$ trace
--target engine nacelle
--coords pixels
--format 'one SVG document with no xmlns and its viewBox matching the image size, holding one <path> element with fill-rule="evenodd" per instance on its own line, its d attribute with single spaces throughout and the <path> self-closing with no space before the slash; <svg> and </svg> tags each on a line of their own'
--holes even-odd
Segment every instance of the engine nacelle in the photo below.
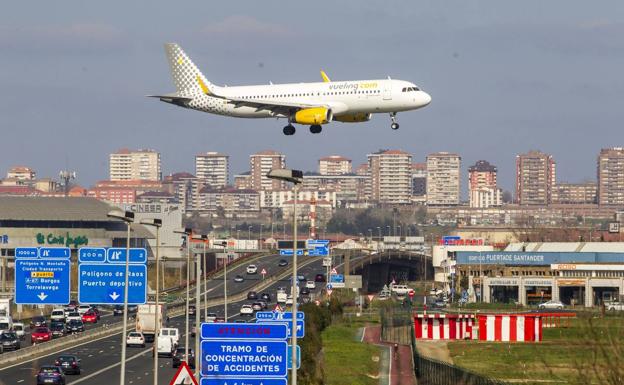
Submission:
<svg viewBox="0 0 624 385">
<path fill-rule="evenodd" d="M 352 114 L 347 114 L 333 117 L 333 120 L 349 123 L 363 122 L 368 121 L 371 119 L 372 115 L 371 113 L 356 113 Z"/>
<path fill-rule="evenodd" d="M 325 124 L 331 121 L 333 117 L 331 110 L 323 107 L 318 107 L 314 108 L 303 109 L 298 111 L 291 116 L 291 120 L 296 123 L 300 124 L 311 125 L 316 125 Z"/>
</svg>

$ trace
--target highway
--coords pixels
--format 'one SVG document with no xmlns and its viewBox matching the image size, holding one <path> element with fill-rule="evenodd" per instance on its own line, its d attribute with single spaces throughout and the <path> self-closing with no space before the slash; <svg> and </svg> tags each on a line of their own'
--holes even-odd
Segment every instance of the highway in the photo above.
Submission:
<svg viewBox="0 0 624 385">
<path fill-rule="evenodd" d="M 0 369 L 0 385 L 25 383 L 30 384 L 35 383 L 35 374 L 41 365 L 52 364 L 56 356 L 64 353 L 69 354 L 75 354 L 82 359 L 82 375 L 67 375 L 67 384 L 83 384 L 105 385 L 116 384 L 119 380 L 119 369 L 121 352 L 120 343 L 120 333 L 114 335 L 85 343 L 65 350 Z M 148 384 L 153 382 L 152 370 L 153 364 L 151 349 L 152 344 L 147 344 L 146 348 L 127 348 L 126 380 L 127 384 Z M 245 274 L 246 264 L 228 271 L 228 295 L 232 295 L 247 291 L 260 282 L 262 278 L 260 274 L 250 276 Z M 289 265 L 284 267 L 277 267 L 280 256 L 269 256 L 255 262 L 260 272 L 264 267 L 268 272 L 276 275 L 292 267 L 289 259 Z M 159 361 L 159 384 L 168 385 L 175 371 L 171 366 L 171 358 L 161 357 Z M 321 266 L 321 261 L 319 257 L 311 264 L 300 269 L 299 273 L 305 275 L 309 279 L 313 279 L 316 274 L 325 272 L 325 268 Z M 251 301 L 245 300 L 228 304 L 228 321 L 232 322 L 238 319 L 254 320 L 250 317 L 243 317 L 239 315 L 240 306 Z M 222 297 L 222 279 L 208 282 L 207 289 L 210 297 L 217 298 Z M 277 286 L 290 287 L 290 276 L 282 280 L 275 281 L 270 287 L 262 291 L 270 293 L 274 304 L 275 296 Z M 181 329 L 180 345 L 184 345 L 184 315 L 170 318 L 169 325 Z M 223 306 L 210 307 L 208 311 L 223 315 Z M 242 274 L 246 279 L 241 283 L 236 283 L 232 280 L 236 274 Z M 189 336 L 190 346 L 194 348 L 194 338 Z M 318 283 L 316 293 L 323 288 Z M 307 258 L 300 258 L 301 263 Z M 191 325 L 195 317 L 191 317 Z"/>
</svg>

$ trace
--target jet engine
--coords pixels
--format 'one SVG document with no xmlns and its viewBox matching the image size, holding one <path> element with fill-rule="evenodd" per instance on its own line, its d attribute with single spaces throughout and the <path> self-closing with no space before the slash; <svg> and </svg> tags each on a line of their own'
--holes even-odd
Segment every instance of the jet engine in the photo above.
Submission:
<svg viewBox="0 0 624 385">
<path fill-rule="evenodd" d="M 333 115 L 331 110 L 323 107 L 318 107 L 314 108 L 303 109 L 298 111 L 294 113 L 291 117 L 292 122 L 300 124 L 311 125 L 319 125 L 329 123 L 332 119 Z"/>
</svg>

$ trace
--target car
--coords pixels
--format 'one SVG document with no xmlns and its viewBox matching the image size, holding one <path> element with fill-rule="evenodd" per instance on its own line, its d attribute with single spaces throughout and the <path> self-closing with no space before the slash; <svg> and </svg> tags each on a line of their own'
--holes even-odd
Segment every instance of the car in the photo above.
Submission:
<svg viewBox="0 0 624 385">
<path fill-rule="evenodd" d="M 89 305 L 80 305 L 77 310 L 81 315 L 85 313 L 90 310 L 91 310 L 91 306 Z"/>
<path fill-rule="evenodd" d="M 69 321 L 66 326 L 68 334 L 69 333 L 84 332 L 85 328 L 84 329 L 84 324 L 82 320 L 75 320 L 75 319 Z"/>
<path fill-rule="evenodd" d="M 188 361 L 186 358 L 186 351 L 185 347 L 178 347 L 173 354 L 172 359 L 172 368 L 178 368 L 183 360 L 193 369 L 195 368 L 195 355 L 193 349 L 189 349 L 188 356 Z"/>
<path fill-rule="evenodd" d="M 306 282 L 306 286 L 304 286 L 308 289 L 312 289 L 313 291 L 316 287 L 315 281 L 310 281 L 310 280 Z"/>
<path fill-rule="evenodd" d="M 268 293 L 265 292 L 260 295 L 260 299 L 265 301 L 267 302 L 271 302 L 271 297 L 269 293 Z"/>
<path fill-rule="evenodd" d="M 71 300 L 67 306 L 65 308 L 66 310 L 71 311 L 75 310 L 79 305 L 77 301 L 75 300 Z"/>
<path fill-rule="evenodd" d="M 0 344 L 2 345 L 3 351 L 12 350 L 20 350 L 21 346 L 20 340 L 17 334 L 13 331 L 4 331 L 0 336 Z"/>
<path fill-rule="evenodd" d="M 113 316 L 119 316 L 123 315 L 123 312 L 124 310 L 122 305 L 115 305 L 113 309 Z"/>
<path fill-rule="evenodd" d="M 297 280 L 300 282 L 304 282 L 307 281 L 306 276 L 302 274 L 298 274 L 297 276 Z"/>
<path fill-rule="evenodd" d="M 540 309 L 556 309 L 560 310 L 564 308 L 564 304 L 562 302 L 554 300 L 550 300 L 539 304 L 538 307 Z"/>
<path fill-rule="evenodd" d="M 315 282 L 326 282 L 326 278 L 324 274 L 316 274 L 315 277 Z"/>
<path fill-rule="evenodd" d="M 161 327 L 159 336 L 161 336 L 168 337 L 172 339 L 174 345 L 178 345 L 180 336 L 180 333 L 178 328 L 162 328 Z"/>
<path fill-rule="evenodd" d="M 157 352 L 158 356 L 167 356 L 171 357 L 172 356 L 176 346 L 172 338 L 168 336 L 159 335 L 157 342 Z"/>
<path fill-rule="evenodd" d="M 285 300 L 285 305 L 292 305 L 293 303 L 293 298 L 291 294 L 290 293 L 287 297 L 286 302 Z"/>
<path fill-rule="evenodd" d="M 268 307 L 268 303 L 266 301 L 262 300 L 258 300 L 257 302 L 261 304 L 263 310 L 266 310 Z"/>
<path fill-rule="evenodd" d="M 391 289 L 390 289 L 392 293 L 396 294 L 398 296 L 404 296 L 408 294 L 412 289 L 410 288 L 406 285 L 400 285 L 396 284 L 398 285 L 392 285 Z"/>
<path fill-rule="evenodd" d="M 234 282 L 235 282 L 239 283 L 244 281 L 244 277 L 241 275 L 236 275 L 234 278 Z"/>
<path fill-rule="evenodd" d="M 25 339 L 25 327 L 24 323 L 18 322 L 14 323 L 13 324 L 13 331 L 17 334 L 21 341 Z"/>
<path fill-rule="evenodd" d="M 624 310 L 624 303 L 617 301 L 608 301 L 610 302 L 605 302 L 605 304 L 606 310 L 611 311 L 620 311 Z M 15 322 L 14 324 L 14 329 L 15 327 Z"/>
<path fill-rule="evenodd" d="M 50 320 L 53 321 L 63 321 L 63 323 L 66 319 L 66 314 L 64 309 L 62 308 L 55 308 L 57 309 L 53 309 L 50 316 Z"/>
<path fill-rule="evenodd" d="M 145 338 L 141 332 L 135 332 L 137 331 L 128 333 L 126 340 L 126 347 L 135 346 L 145 347 Z"/>
<path fill-rule="evenodd" d="M 191 329 L 191 336 L 194 337 L 196 336 L 197 332 L 197 326 L 195 322 L 193 322 Z"/>
<path fill-rule="evenodd" d="M 30 329 L 34 329 L 38 327 L 47 326 L 47 323 L 45 317 L 41 316 L 35 316 L 31 318 L 30 325 Z"/>
<path fill-rule="evenodd" d="M 129 303 L 128 308 L 128 312 L 129 314 L 133 314 L 138 312 L 138 305 L 130 305 Z M 123 309 L 123 306 L 122 307 Z"/>
<path fill-rule="evenodd" d="M 246 271 L 247 274 L 257 274 L 258 269 L 259 268 L 255 265 L 252 264 L 247 266 Z"/>
<path fill-rule="evenodd" d="M 254 314 L 254 310 L 252 306 L 253 305 L 245 304 L 243 306 L 242 304 L 240 311 L 240 315 L 245 315 L 247 316 L 252 315 Z"/>
<path fill-rule="evenodd" d="M 89 310 L 82 315 L 82 319 L 83 323 L 97 323 L 98 317 L 97 319 L 97 314 L 91 310 Z"/>
<path fill-rule="evenodd" d="M 66 327 L 64 322 L 55 322 L 50 325 L 50 329 L 52 333 L 52 337 L 55 338 L 63 337 L 66 333 Z"/>
<path fill-rule="evenodd" d="M 300 290 L 300 294 L 303 295 L 308 296 L 310 293 L 310 289 L 306 288 L 308 287 L 304 287 Z"/>
<path fill-rule="evenodd" d="M 188 310 L 189 316 L 195 316 L 196 312 L 196 306 L 194 305 L 189 305 Z"/>
<path fill-rule="evenodd" d="M 40 367 L 36 377 L 36 385 L 46 385 L 50 384 L 61 385 L 65 385 L 66 382 L 62 367 L 50 365 L 46 365 Z"/>
<path fill-rule="evenodd" d="M 206 318 L 206 320 L 204 320 L 208 323 L 212 323 L 215 322 L 216 317 L 217 319 L 217 314 L 215 313 L 207 313 Z"/>
<path fill-rule="evenodd" d="M 288 265 L 288 261 L 284 259 L 281 259 L 280 261 L 279 259 L 278 266 L 283 267 Z"/>
<path fill-rule="evenodd" d="M 52 338 L 52 334 L 51 330 L 47 327 L 43 326 L 39 326 L 32 330 L 31 335 L 31 341 L 34 345 L 34 343 L 45 342 L 50 341 Z"/>
<path fill-rule="evenodd" d="M 75 311 L 68 313 L 66 317 L 66 322 L 68 323 L 73 320 L 77 320 L 82 321 L 82 316 L 78 311 Z"/>
<path fill-rule="evenodd" d="M 247 294 L 247 299 L 250 300 L 254 300 L 258 299 L 258 295 L 256 291 L 249 291 Z"/>
<path fill-rule="evenodd" d="M 226 322 L 225 317 L 221 316 L 219 316 L 215 318 L 214 322 L 217 323 L 224 323 Z"/>
<path fill-rule="evenodd" d="M 91 309 L 96 315 L 98 321 L 100 320 L 101 316 L 99 309 L 96 306 L 92 306 L 92 309 Z"/>
<path fill-rule="evenodd" d="M 81 372 L 81 359 L 74 355 L 60 355 L 55 361 L 55 366 L 60 367 L 65 374 L 74 374 L 79 375 Z"/>
<path fill-rule="evenodd" d="M 261 302 L 253 302 L 251 306 L 254 311 L 261 311 L 263 310 L 263 306 Z"/>
</svg>

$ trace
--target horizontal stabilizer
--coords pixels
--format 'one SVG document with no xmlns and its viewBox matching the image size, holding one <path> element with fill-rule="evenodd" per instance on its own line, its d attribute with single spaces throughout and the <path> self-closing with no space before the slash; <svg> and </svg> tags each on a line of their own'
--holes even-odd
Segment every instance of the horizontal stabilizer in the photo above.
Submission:
<svg viewBox="0 0 624 385">
<path fill-rule="evenodd" d="M 176 93 L 169 93 L 171 94 L 155 95 L 146 95 L 147 97 L 151 97 L 160 99 L 161 101 L 178 105 L 183 106 L 185 106 L 187 102 L 189 102 L 193 100 L 193 98 L 184 96 L 181 96 Z"/>
</svg>

